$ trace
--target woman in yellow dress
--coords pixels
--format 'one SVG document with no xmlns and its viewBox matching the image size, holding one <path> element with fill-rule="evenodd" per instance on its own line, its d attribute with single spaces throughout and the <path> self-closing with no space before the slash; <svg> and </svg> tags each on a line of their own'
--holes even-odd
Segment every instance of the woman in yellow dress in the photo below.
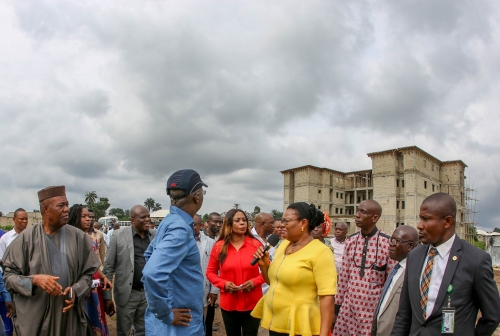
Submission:
<svg viewBox="0 0 500 336">
<path fill-rule="evenodd" d="M 334 296 L 337 291 L 337 277 L 333 255 L 330 249 L 318 240 L 313 238 L 310 234 L 313 229 L 324 222 L 324 214 L 313 205 L 309 205 L 304 202 L 290 204 L 284 214 L 283 221 L 286 231 L 286 238 L 277 249 L 272 263 L 270 263 L 269 254 L 264 252 L 262 247 L 255 252 L 254 257 L 260 258 L 259 265 L 265 280 L 271 287 L 252 312 L 252 316 L 261 319 L 261 326 L 270 331 L 269 336 L 287 335 L 318 336 L 329 336 L 332 327 L 334 312 Z"/>
</svg>

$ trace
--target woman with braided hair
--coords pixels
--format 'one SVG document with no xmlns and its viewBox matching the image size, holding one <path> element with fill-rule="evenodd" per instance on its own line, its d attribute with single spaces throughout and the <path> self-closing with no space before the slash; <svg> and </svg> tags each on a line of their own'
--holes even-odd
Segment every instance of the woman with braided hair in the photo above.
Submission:
<svg viewBox="0 0 500 336">
<path fill-rule="evenodd" d="M 97 336 L 109 336 L 104 307 L 104 303 L 102 294 L 102 290 L 108 290 L 112 288 L 112 284 L 102 272 L 99 268 L 94 275 L 92 289 L 86 301 L 87 313 L 92 324 L 94 331 Z M 75 204 L 70 208 L 69 215 L 68 224 L 80 229 L 88 234 L 88 236 L 92 241 L 93 250 L 100 259 L 102 264 L 104 260 L 106 249 L 102 232 L 93 229 L 93 222 L 88 209 L 84 206 L 80 204 Z"/>
<path fill-rule="evenodd" d="M 334 312 L 334 296 L 337 291 L 336 281 L 337 277 L 334 260 L 334 256 L 330 249 L 318 240 L 311 237 L 311 231 L 325 221 L 324 214 L 315 207 L 304 202 L 290 204 L 284 214 L 283 219 L 287 233 L 286 238 L 277 249 L 272 263 L 270 263 L 268 251 L 264 253 L 264 248 L 259 248 L 254 255 L 259 261 L 259 266 L 265 280 L 270 286 L 269 290 L 259 302 L 253 311 L 252 316 L 260 318 L 262 327 L 268 329 L 270 336 L 282 335 L 323 336 L 329 336 L 332 327 Z"/>
</svg>

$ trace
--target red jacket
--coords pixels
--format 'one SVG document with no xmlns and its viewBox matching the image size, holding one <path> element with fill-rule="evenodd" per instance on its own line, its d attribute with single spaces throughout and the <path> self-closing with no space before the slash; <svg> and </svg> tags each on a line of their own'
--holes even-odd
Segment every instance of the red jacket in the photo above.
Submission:
<svg viewBox="0 0 500 336">
<path fill-rule="evenodd" d="M 261 285 L 265 282 L 262 275 L 260 274 L 258 265 L 253 266 L 249 265 L 252 260 L 254 252 L 262 245 L 257 239 L 245 236 L 245 241 L 238 251 L 229 242 L 227 257 L 221 266 L 219 262 L 218 257 L 223 245 L 224 241 L 218 241 L 214 246 L 211 253 L 206 273 L 208 279 L 212 284 L 220 289 L 220 307 L 225 310 L 230 311 L 251 311 L 262 296 L 262 292 Z M 253 290 L 246 292 L 239 291 L 232 294 L 225 290 L 225 283 L 231 280 L 237 287 L 248 280 L 252 280 L 255 286 Z"/>
</svg>

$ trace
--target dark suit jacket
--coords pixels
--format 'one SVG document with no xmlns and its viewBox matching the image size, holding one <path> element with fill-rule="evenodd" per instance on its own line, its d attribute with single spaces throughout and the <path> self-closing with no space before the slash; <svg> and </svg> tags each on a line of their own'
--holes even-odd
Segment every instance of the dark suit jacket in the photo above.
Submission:
<svg viewBox="0 0 500 336">
<path fill-rule="evenodd" d="M 400 297 L 404 280 L 404 272 L 397 280 L 392 289 L 391 292 L 387 293 L 388 298 L 385 307 L 383 307 L 379 318 L 376 316 L 374 316 L 372 326 L 371 336 L 389 336 L 392 330 L 397 312 L 398 312 Z"/>
<path fill-rule="evenodd" d="M 106 260 L 104 265 L 103 272 L 108 279 L 112 280 L 114 274 L 113 290 L 115 303 L 119 306 L 125 306 L 129 300 L 132 289 L 134 265 L 134 246 L 133 237 L 135 232 L 132 226 L 127 226 L 115 231 L 110 241 L 109 248 L 107 251 Z M 111 291 L 103 291 L 103 299 L 111 299 Z M 150 241 L 152 241 L 156 235 L 156 231 L 149 229 Z"/>
<path fill-rule="evenodd" d="M 420 303 L 420 277 L 424 262 L 430 245 L 423 245 L 410 252 L 408 256 L 406 272 L 400 302 L 399 308 L 391 335 L 396 336 L 421 335 L 440 335 L 442 318 L 442 307 L 447 306 L 447 289 L 450 283 L 453 287 L 451 294 L 451 306 L 456 308 L 455 317 L 455 331 L 454 336 L 492 335 L 500 321 L 500 299 L 493 272 L 491 258 L 488 254 L 481 250 L 460 239 L 456 236 L 450 252 L 449 258 L 440 287 L 434 308 L 428 319 L 424 321 Z M 478 309 L 481 310 L 482 316 L 476 324 Z"/>
</svg>

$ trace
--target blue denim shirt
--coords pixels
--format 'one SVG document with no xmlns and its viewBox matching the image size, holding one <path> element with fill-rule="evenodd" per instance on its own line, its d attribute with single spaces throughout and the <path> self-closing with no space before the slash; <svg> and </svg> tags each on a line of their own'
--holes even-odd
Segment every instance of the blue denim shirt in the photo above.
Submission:
<svg viewBox="0 0 500 336">
<path fill-rule="evenodd" d="M 182 210 L 171 205 L 169 215 L 165 217 L 159 226 L 156 236 L 149 246 L 145 253 L 146 264 L 143 270 L 143 280 L 148 306 L 145 318 L 147 335 L 204 335 L 203 316 L 203 283 L 204 279 L 201 268 L 199 251 L 194 236 L 193 226 L 194 222 L 192 217 Z M 192 319 L 188 327 L 171 325 L 173 318 L 172 308 L 187 308 L 191 310 Z"/>
<path fill-rule="evenodd" d="M 2 275 L 0 273 L 0 292 L 1 296 L 5 302 L 11 302 L 12 300 L 10 293 L 6 290 L 3 279 Z"/>
</svg>

